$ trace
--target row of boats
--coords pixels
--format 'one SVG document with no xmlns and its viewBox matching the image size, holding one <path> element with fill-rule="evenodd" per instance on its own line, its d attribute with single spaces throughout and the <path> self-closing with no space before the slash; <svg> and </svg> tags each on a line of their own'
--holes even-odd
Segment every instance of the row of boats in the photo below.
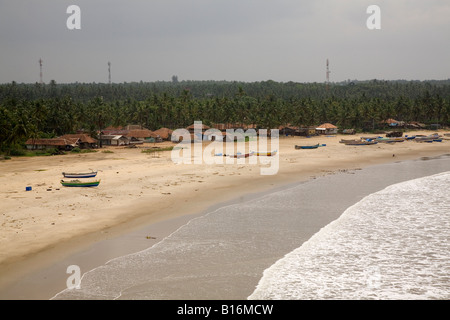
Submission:
<svg viewBox="0 0 450 320">
<path fill-rule="evenodd" d="M 247 158 L 251 156 L 275 156 L 277 152 L 277 150 L 273 151 L 267 152 L 253 152 L 242 154 L 243 153 L 231 154 L 226 154 L 218 153 L 214 155 L 216 156 L 220 156 L 234 158 Z"/>
<path fill-rule="evenodd" d="M 403 142 L 407 140 L 414 140 L 417 142 L 423 142 L 427 143 L 438 142 L 442 142 L 443 137 L 436 133 L 429 135 L 419 135 L 411 136 L 405 135 L 405 137 L 386 137 L 376 136 L 360 137 L 360 139 L 341 139 L 340 143 L 347 145 L 351 145 L 355 146 L 360 145 L 373 145 L 379 143 L 394 143 Z M 316 149 L 320 147 L 326 146 L 326 144 L 318 144 L 312 145 L 295 145 L 295 149 Z M 450 137 L 450 134 L 446 134 L 444 135 Z M 446 139 L 450 139 L 450 138 L 443 138 Z"/>
<path fill-rule="evenodd" d="M 359 139 L 353 139 L 347 140 L 342 138 L 340 142 L 346 145 L 371 145 L 379 143 L 394 143 L 403 142 L 407 140 L 414 140 L 417 142 L 424 142 L 428 143 L 437 142 L 442 142 L 443 138 L 438 134 L 437 133 L 430 135 L 420 135 L 400 137 L 362 137 Z"/>
</svg>

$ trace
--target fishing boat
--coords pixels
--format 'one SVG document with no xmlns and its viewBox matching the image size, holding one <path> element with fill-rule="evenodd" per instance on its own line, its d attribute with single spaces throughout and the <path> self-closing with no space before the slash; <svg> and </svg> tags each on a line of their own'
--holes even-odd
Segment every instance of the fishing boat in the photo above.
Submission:
<svg viewBox="0 0 450 320">
<path fill-rule="evenodd" d="M 252 153 L 245 153 L 247 154 L 242 154 L 228 155 L 229 157 L 234 158 L 246 158 L 254 154 Z"/>
<path fill-rule="evenodd" d="M 295 149 L 317 149 L 319 146 L 319 144 L 315 144 L 317 145 L 305 146 L 303 146 L 295 145 Z"/>
<path fill-rule="evenodd" d="M 277 152 L 277 150 L 270 152 L 254 152 L 254 155 L 259 156 L 275 156 Z"/>
<path fill-rule="evenodd" d="M 98 186 L 101 180 L 91 181 L 69 180 L 71 181 L 60 180 L 61 184 L 66 187 L 94 187 Z"/>
<path fill-rule="evenodd" d="M 360 140 L 362 141 L 352 142 L 345 143 L 345 145 L 373 145 L 378 143 L 378 141 L 372 140 Z"/>
<path fill-rule="evenodd" d="M 362 140 L 360 139 L 342 139 L 338 142 L 341 143 L 345 143 L 343 144 L 348 143 L 355 142 L 359 142 Z"/>
<path fill-rule="evenodd" d="M 62 172 L 63 176 L 66 178 L 89 178 L 94 177 L 97 175 L 97 171 L 91 171 L 93 172 L 83 173 L 70 173 Z"/>
<path fill-rule="evenodd" d="M 379 138 L 375 140 L 379 142 L 390 143 L 401 142 L 405 141 L 405 138 Z"/>
<path fill-rule="evenodd" d="M 441 140 L 440 143 L 442 140 L 440 136 L 436 133 L 431 135 L 425 136 L 421 135 L 416 136 L 415 142 L 423 142 L 432 143 L 434 141 Z"/>
</svg>

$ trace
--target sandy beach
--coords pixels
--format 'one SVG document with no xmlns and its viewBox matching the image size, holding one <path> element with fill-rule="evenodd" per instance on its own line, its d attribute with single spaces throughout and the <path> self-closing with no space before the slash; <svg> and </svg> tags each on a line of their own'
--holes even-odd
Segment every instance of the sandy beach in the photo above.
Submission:
<svg viewBox="0 0 450 320">
<path fill-rule="evenodd" d="M 279 169 L 276 175 L 260 175 L 262 164 L 239 163 L 229 164 L 174 164 L 169 150 L 147 154 L 142 152 L 142 148 L 119 148 L 109 147 L 95 153 L 75 154 L 48 157 L 16 158 L 0 162 L 1 205 L 0 214 L 0 291 L 24 275 L 55 262 L 90 244 L 122 234 L 146 225 L 153 225 L 182 218 L 186 219 L 205 210 L 211 206 L 238 198 L 245 194 L 256 193 L 341 170 L 348 170 L 379 164 L 439 155 L 449 153 L 450 142 L 420 143 L 412 141 L 390 144 L 380 143 L 370 146 L 349 146 L 339 143 L 342 138 L 352 140 L 353 136 L 338 135 L 329 137 L 321 136 L 311 138 L 297 137 L 280 137 L 278 150 Z M 98 188 L 64 188 L 59 183 L 63 171 L 84 171 L 97 170 L 101 182 Z M 137 251 L 158 241 L 160 235 L 148 234 L 148 238 L 143 237 Z M 312 145 L 318 142 L 327 146 L 312 150 L 295 150 L 294 145 Z M 146 148 L 172 146 L 171 141 L 160 144 L 147 144 Z M 408 135 L 433 133 L 434 132 L 408 132 Z M 167 225 L 167 232 L 176 227 Z M 31 191 L 24 191 L 27 186 L 33 187 Z"/>
</svg>

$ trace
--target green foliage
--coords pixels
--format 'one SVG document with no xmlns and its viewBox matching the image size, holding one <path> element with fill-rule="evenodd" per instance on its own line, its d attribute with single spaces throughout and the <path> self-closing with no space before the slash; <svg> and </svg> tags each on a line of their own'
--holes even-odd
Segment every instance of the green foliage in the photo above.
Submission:
<svg viewBox="0 0 450 320">
<path fill-rule="evenodd" d="M 97 132 L 109 126 L 123 126 L 129 124 L 139 124 L 151 130 L 167 127 L 173 129 L 184 128 L 199 120 L 208 125 L 215 123 L 238 123 L 248 125 L 252 124 L 259 128 L 276 128 L 281 125 L 307 126 L 330 122 L 342 128 L 354 128 L 360 131 L 377 130 L 381 121 L 390 118 L 405 121 L 415 121 L 427 124 L 438 123 L 442 125 L 450 125 L 450 80 L 440 81 L 349 81 L 327 85 L 320 83 L 305 83 L 265 81 L 252 83 L 219 81 L 178 81 L 145 83 L 97 84 L 58 84 L 54 81 L 50 84 L 20 84 L 14 83 L 0 85 L 0 153 L 17 152 L 27 139 L 55 137 L 82 129 L 96 137 Z"/>
</svg>

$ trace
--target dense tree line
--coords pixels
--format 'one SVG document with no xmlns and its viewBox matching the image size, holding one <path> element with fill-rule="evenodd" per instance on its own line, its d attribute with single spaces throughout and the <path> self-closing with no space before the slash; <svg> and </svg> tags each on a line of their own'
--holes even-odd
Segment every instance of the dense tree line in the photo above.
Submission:
<svg viewBox="0 0 450 320">
<path fill-rule="evenodd" d="M 29 138 L 51 137 L 74 132 L 81 129 L 95 135 L 97 130 L 110 126 L 118 126 L 130 124 L 139 124 L 152 130 L 165 126 L 174 129 L 188 126 L 196 120 L 200 120 L 207 124 L 218 123 L 231 123 L 254 124 L 261 128 L 272 128 L 288 124 L 299 126 L 316 125 L 323 122 L 330 122 L 342 128 L 354 128 L 362 130 L 374 130 L 382 120 L 393 118 L 407 122 L 415 121 L 427 124 L 434 123 L 450 125 L 450 80 L 442 81 L 348 81 L 326 85 L 322 83 L 284 83 L 269 81 L 251 83 L 219 81 L 177 81 L 168 82 L 104 84 L 89 83 L 57 84 L 54 80 L 47 84 L 19 84 L 14 82 L 0 85 L 0 152 L 19 147 Z"/>
</svg>

